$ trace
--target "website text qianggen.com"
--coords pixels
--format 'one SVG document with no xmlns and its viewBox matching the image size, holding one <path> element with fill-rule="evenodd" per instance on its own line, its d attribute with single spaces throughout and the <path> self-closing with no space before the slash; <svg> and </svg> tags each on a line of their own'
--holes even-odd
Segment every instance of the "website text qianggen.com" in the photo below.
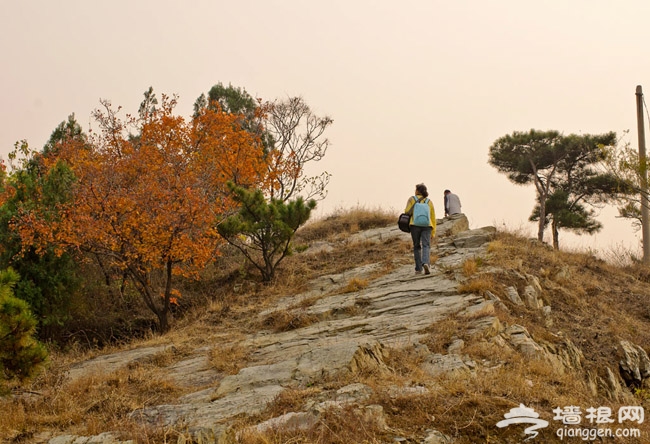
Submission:
<svg viewBox="0 0 650 444">
<path fill-rule="evenodd" d="M 598 438 L 641 438 L 641 430 L 634 428 L 589 428 L 565 426 L 556 430 L 556 435 L 562 440 L 565 438 L 580 438 L 583 440 L 594 440 Z"/>
</svg>

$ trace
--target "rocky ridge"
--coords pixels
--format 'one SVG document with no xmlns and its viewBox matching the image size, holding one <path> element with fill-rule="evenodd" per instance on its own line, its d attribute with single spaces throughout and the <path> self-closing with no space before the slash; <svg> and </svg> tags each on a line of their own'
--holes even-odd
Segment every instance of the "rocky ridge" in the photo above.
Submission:
<svg viewBox="0 0 650 444">
<path fill-rule="evenodd" d="M 524 291 L 509 286 L 504 300 L 490 292 L 484 295 L 458 291 L 465 279 L 459 269 L 466 260 L 484 257 L 496 231 L 493 226 L 470 230 L 466 216 L 439 219 L 437 258 L 430 275 L 414 275 L 412 264 L 398 265 L 382 275 L 379 264 L 366 265 L 335 275 L 324 276 L 311 282 L 308 291 L 281 299 L 273 308 L 259 313 L 260 318 L 295 312 L 314 320 L 310 325 L 283 332 L 261 331 L 238 342 L 237 346 L 250 350 L 248 365 L 236 374 L 225 376 L 210 367 L 209 348 L 196 349 L 191 356 L 170 366 L 169 373 L 178 384 L 198 388 L 173 404 L 148 406 L 132 413 L 133 418 L 147 425 L 169 427 L 182 425 L 195 440 L 202 442 L 234 442 L 235 437 L 230 426 L 237 415 L 261 413 L 276 397 L 289 388 L 314 386 L 325 380 L 367 372 L 387 370 L 386 357 L 390 349 L 412 347 L 420 352 L 422 370 L 431 375 L 458 372 L 472 372 L 480 365 L 463 353 L 464 341 L 459 339 L 452 342 L 444 353 L 432 353 L 421 341 L 429 327 L 451 316 L 458 316 L 467 320 L 470 337 L 490 337 L 493 342 L 526 355 L 541 357 L 559 368 L 580 368 L 583 358 L 579 349 L 568 339 L 552 344 L 534 340 L 526 328 L 520 325 L 503 325 L 495 315 L 495 309 L 508 310 L 508 306 L 523 305 L 540 312 L 552 325 L 552 308 L 544 303 L 542 286 L 535 276 L 514 273 Z M 351 406 L 385 427 L 382 405 L 368 403 L 373 390 L 365 384 L 352 383 L 336 390 L 323 390 L 302 408 L 255 425 L 255 430 L 261 432 L 275 427 L 308 428 L 315 424 L 321 414 L 329 409 Z M 621 394 L 626 381 L 642 382 L 650 376 L 650 361 L 641 347 L 626 342 L 623 346 L 626 358 L 621 364 L 621 371 L 609 370 L 609 381 L 594 377 L 594 390 L 606 388 L 613 398 Z M 174 345 L 167 344 L 99 357 L 70 369 L 69 378 L 74 379 L 90 371 L 110 371 L 138 360 L 146 360 Z M 392 227 L 365 231 L 350 237 L 349 242 L 384 242 L 409 236 Z M 117 443 L 119 434 L 115 432 L 90 437 L 60 436 L 48 440 L 50 444 Z M 432 428 L 422 440 L 423 444 L 452 443 L 453 439 Z M 343 291 L 353 279 L 368 281 L 366 285 L 355 291 Z M 313 254 L 335 246 L 320 243 L 300 254 Z M 421 391 L 427 388 L 417 386 L 393 387 L 397 392 Z"/>
</svg>

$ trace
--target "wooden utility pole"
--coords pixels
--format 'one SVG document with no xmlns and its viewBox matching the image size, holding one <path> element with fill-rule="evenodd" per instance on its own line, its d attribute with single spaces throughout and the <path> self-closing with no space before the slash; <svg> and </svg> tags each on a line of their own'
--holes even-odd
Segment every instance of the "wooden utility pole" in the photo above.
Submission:
<svg viewBox="0 0 650 444">
<path fill-rule="evenodd" d="M 649 222 L 650 216 L 648 196 L 647 160 L 646 153 L 643 108 L 643 95 L 641 85 L 637 85 L 636 90 L 637 124 L 638 131 L 639 169 L 641 182 L 640 184 L 642 189 L 641 196 L 642 237 L 643 249 L 643 264 L 650 265 L 650 227 Z"/>
</svg>

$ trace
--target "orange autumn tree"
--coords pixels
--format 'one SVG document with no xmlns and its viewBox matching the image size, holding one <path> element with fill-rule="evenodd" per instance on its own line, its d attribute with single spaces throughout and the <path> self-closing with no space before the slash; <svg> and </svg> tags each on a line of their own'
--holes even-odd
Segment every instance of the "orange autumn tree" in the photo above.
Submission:
<svg viewBox="0 0 650 444">
<path fill-rule="evenodd" d="M 177 99 L 163 96 L 161 105 L 141 108 L 139 117 L 120 118 L 109 102 L 102 102 L 104 109 L 93 113 L 99 128 L 84 145 L 69 139 L 56 147 L 56 156 L 50 156 L 43 161 L 49 169 L 63 162 L 71 169 L 76 179 L 70 201 L 59 206 L 55 214 L 34 211 L 22 214 L 16 224 L 25 245 L 71 247 L 100 256 L 125 273 L 134 284 L 146 305 L 158 318 L 160 331 L 169 330 L 168 316 L 171 306 L 179 295 L 173 284 L 175 276 L 198 277 L 198 273 L 218 252 L 220 238 L 215 227 L 226 214 L 234 211 L 234 203 L 228 196 L 226 182 L 230 181 L 250 187 L 258 182 L 263 168 L 263 151 L 260 141 L 239 126 L 240 116 L 221 112 L 219 108 L 202 110 L 199 115 L 189 121 L 173 114 Z"/>
<path fill-rule="evenodd" d="M 245 90 L 231 86 L 226 87 L 219 83 L 208 92 L 210 104 L 204 94 L 195 101 L 195 111 L 214 106 L 221 106 L 228 112 L 241 112 L 243 127 L 262 139 L 265 151 L 263 180 L 255 189 L 234 182 L 231 187 L 235 199 L 241 204 L 238 213 L 231 216 L 218 226 L 219 233 L 232 245 L 241 251 L 250 263 L 261 272 L 263 281 L 268 282 L 273 279 L 277 267 L 292 251 L 291 241 L 297 229 L 308 220 L 317 200 L 325 199 L 330 176 L 326 171 L 314 177 L 307 174 L 307 167 L 323 158 L 330 143 L 324 134 L 333 121 L 330 117 L 318 117 L 300 96 L 265 103 L 260 99 L 254 100 Z"/>
<path fill-rule="evenodd" d="M 318 116 L 300 96 L 264 102 L 261 98 L 254 99 L 245 89 L 219 83 L 211 88 L 207 95 L 203 94 L 195 101 L 194 109 L 197 114 L 206 108 L 217 107 L 241 117 L 243 127 L 253 134 L 263 140 L 265 149 L 265 176 L 260 188 L 268 200 L 278 199 L 285 203 L 300 196 L 306 201 L 311 199 L 322 200 L 327 196 L 327 188 L 331 175 L 326 171 L 314 176 L 308 175 L 316 168 L 315 163 L 323 159 L 330 144 L 325 134 L 327 128 L 333 124 L 333 119 L 328 116 Z"/>
</svg>

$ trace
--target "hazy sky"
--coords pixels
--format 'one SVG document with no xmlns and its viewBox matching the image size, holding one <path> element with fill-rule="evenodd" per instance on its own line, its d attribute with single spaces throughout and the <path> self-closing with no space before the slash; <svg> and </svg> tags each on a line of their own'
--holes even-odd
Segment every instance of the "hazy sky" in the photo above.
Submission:
<svg viewBox="0 0 650 444">
<path fill-rule="evenodd" d="M 195 99 L 219 82 L 245 88 L 252 95 L 266 100 L 301 95 L 317 114 L 335 119 L 327 134 L 333 145 L 317 169 L 332 173 L 328 199 L 319 204 L 318 215 L 355 206 L 401 210 L 417 182 L 427 184 L 440 218 L 442 214 L 442 192 L 446 187 L 459 194 L 472 227 L 499 225 L 536 231 L 527 219 L 534 204 L 534 187 L 516 187 L 487 163 L 488 148 L 498 137 L 517 131 L 556 129 L 566 134 L 631 130 L 626 138 L 637 147 L 635 90 L 637 84 L 650 93 L 650 59 L 648 55 L 650 4 L 647 0 L 533 0 L 425 0 L 397 2 L 393 0 L 257 0 L 222 1 L 116 0 L 105 2 L 83 0 L 0 1 L 0 122 L 0 154 L 4 159 L 17 140 L 27 139 L 32 147 L 41 148 L 57 125 L 73 112 L 86 129 L 92 112 L 103 98 L 135 114 L 143 93 L 151 85 L 157 93 L 179 94 L 178 112 L 189 118 Z M 630 223 L 614 219 L 615 210 L 604 210 L 599 218 L 606 226 L 600 235 L 573 238 L 561 233 L 561 243 L 603 249 L 638 243 Z"/>
</svg>

